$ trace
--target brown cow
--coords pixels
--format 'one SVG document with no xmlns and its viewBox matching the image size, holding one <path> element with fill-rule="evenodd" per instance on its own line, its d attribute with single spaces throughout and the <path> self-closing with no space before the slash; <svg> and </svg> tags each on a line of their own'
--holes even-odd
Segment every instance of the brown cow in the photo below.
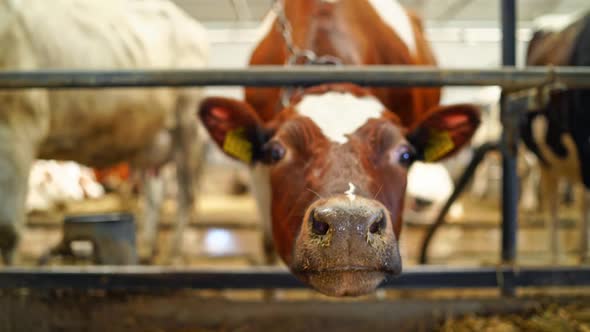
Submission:
<svg viewBox="0 0 590 332">
<path fill-rule="evenodd" d="M 407 171 L 413 160 L 436 161 L 456 151 L 468 141 L 479 124 L 479 113 L 470 105 L 438 107 L 440 89 L 366 89 L 350 84 L 326 84 L 309 88 L 292 96 L 288 105 L 281 106 L 281 89 L 247 89 L 245 102 L 224 98 L 209 98 L 201 104 L 200 117 L 214 140 L 228 155 L 252 165 L 255 182 L 254 190 L 265 222 L 272 225 L 272 236 L 278 253 L 294 274 L 319 291 L 329 295 L 354 296 L 372 292 L 388 274 L 400 274 L 402 265 L 398 247 Z M 299 48 L 313 51 L 317 56 L 329 56 L 349 65 L 389 64 L 434 65 L 433 55 L 425 39 L 418 19 L 404 10 L 395 1 L 359 0 L 324 1 L 316 0 L 285 0 L 284 10 L 293 27 L 293 41 Z M 291 60 L 279 24 L 275 23 L 252 55 L 251 65 L 284 64 Z"/>
</svg>

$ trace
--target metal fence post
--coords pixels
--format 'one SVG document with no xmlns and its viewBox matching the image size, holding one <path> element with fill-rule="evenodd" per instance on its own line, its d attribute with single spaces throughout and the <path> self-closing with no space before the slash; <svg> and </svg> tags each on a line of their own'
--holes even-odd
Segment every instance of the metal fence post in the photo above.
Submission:
<svg viewBox="0 0 590 332">
<path fill-rule="evenodd" d="M 519 130 L 518 117 L 517 112 L 509 106 L 508 99 L 505 93 L 502 93 L 501 104 L 501 119 L 503 126 L 503 130 L 501 144 L 501 148 L 503 159 L 502 165 L 503 169 L 502 188 L 502 251 L 501 255 L 503 264 L 513 264 L 516 258 L 517 242 L 518 218 L 518 204 L 519 184 L 517 170 L 517 154 Z M 516 0 L 502 0 L 501 4 L 502 14 L 502 64 L 505 66 L 516 66 Z M 511 296 L 515 295 L 514 283 L 506 282 L 502 287 L 502 294 L 506 296 Z"/>
</svg>

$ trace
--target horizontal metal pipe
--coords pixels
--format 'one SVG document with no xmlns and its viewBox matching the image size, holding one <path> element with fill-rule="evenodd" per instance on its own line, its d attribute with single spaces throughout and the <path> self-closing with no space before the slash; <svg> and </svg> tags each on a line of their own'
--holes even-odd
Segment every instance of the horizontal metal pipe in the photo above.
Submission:
<svg viewBox="0 0 590 332">
<path fill-rule="evenodd" d="M 239 270 L 203 270 L 187 268 L 147 267 L 134 267 L 93 267 L 21 268 L 3 268 L 0 272 L 0 289 L 26 288 L 37 289 L 120 289 L 124 290 L 145 289 L 258 289 L 281 288 L 286 289 L 306 287 L 285 269 L 254 268 Z M 514 267 L 484 268 L 436 267 L 431 266 L 407 269 L 401 276 L 388 279 L 381 287 L 400 289 L 441 288 L 497 288 L 509 283 L 515 287 L 545 287 L 550 286 L 577 287 L 590 285 L 590 267 L 560 267 L 524 268 Z"/>
<path fill-rule="evenodd" d="M 0 89 L 39 88 L 105 88 L 109 87 L 204 86 L 255 86 L 259 87 L 305 85 L 313 85 L 328 82 L 348 82 L 366 86 L 466 86 L 470 85 L 483 86 L 495 85 L 515 89 L 536 86 L 550 82 L 558 82 L 570 87 L 590 87 L 590 67 L 540 67 L 521 69 L 508 68 L 492 69 L 442 69 L 433 67 L 401 66 L 295 66 L 287 68 L 283 66 L 258 66 L 241 69 L 162 70 L 73 71 L 69 70 L 16 71 L 0 71 Z"/>
</svg>

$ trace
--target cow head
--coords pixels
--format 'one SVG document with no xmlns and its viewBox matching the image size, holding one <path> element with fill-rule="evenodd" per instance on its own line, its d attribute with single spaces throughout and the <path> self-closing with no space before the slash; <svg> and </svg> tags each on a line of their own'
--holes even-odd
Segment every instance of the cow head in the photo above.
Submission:
<svg viewBox="0 0 590 332">
<path fill-rule="evenodd" d="M 263 123 L 247 103 L 224 98 L 209 98 L 202 103 L 199 114 L 214 141 L 230 156 L 250 164 L 266 165 L 270 173 L 272 230 L 274 242 L 279 254 L 294 274 L 317 290 L 329 295 L 344 296 L 360 295 L 373 291 L 387 275 L 400 274 L 402 265 L 398 245 L 402 222 L 402 212 L 408 167 L 416 160 L 436 161 L 451 154 L 468 142 L 479 124 L 479 114 L 474 107 L 467 105 L 446 106 L 433 109 L 411 128 L 403 128 L 395 113 L 388 110 L 365 90 L 352 85 L 322 85 L 305 91 L 293 99 L 291 105 L 280 112 L 271 121 Z"/>
</svg>

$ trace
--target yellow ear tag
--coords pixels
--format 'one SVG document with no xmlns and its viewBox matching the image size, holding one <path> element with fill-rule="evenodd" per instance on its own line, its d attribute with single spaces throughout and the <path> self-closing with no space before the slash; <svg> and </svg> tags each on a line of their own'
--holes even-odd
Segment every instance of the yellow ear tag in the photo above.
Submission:
<svg viewBox="0 0 590 332">
<path fill-rule="evenodd" d="M 424 157 L 425 161 L 430 162 L 435 161 L 439 159 L 446 154 L 454 149 L 455 145 L 450 135 L 447 131 L 443 131 L 431 130 L 430 133 L 429 138 L 424 151 Z"/>
<path fill-rule="evenodd" d="M 223 146 L 223 150 L 230 155 L 235 157 L 244 162 L 249 163 L 252 161 L 252 155 L 253 145 L 246 137 L 244 128 L 238 128 L 228 132 L 225 138 Z"/>
</svg>

